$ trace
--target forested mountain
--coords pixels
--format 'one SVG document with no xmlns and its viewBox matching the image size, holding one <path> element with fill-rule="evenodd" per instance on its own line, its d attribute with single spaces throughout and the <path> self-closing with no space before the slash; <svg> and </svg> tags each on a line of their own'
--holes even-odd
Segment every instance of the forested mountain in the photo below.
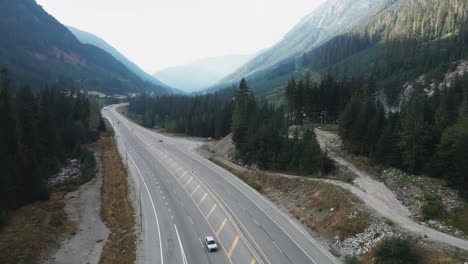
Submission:
<svg viewBox="0 0 468 264">
<path fill-rule="evenodd" d="M 97 90 L 108 93 L 119 93 L 153 91 L 164 94 L 165 89 L 144 81 L 138 76 L 126 68 L 123 64 L 106 52 L 94 46 L 81 44 L 69 30 L 46 12 L 33 0 L 0 0 L 0 64 L 8 67 L 17 80 L 30 84 L 32 88 L 40 88 L 46 85 L 58 85 L 63 88 Z"/>
<path fill-rule="evenodd" d="M 192 92 L 207 88 L 213 85 L 243 65 L 253 57 L 253 55 L 232 55 L 228 56 L 224 56 L 202 59 L 186 65 L 173 67 L 162 70 L 154 74 L 155 77 L 168 84 L 174 87 L 177 87 L 187 92 Z"/>
<path fill-rule="evenodd" d="M 131 61 L 116 49 L 104 40 L 97 36 L 88 32 L 83 31 L 70 26 L 66 26 L 75 36 L 81 43 L 93 45 L 104 50 L 122 63 L 130 70 L 136 74 L 145 81 L 147 81 L 154 84 L 165 88 L 169 92 L 174 92 L 171 87 L 170 87 L 149 74 L 144 71 L 137 65 Z"/>
<path fill-rule="evenodd" d="M 467 2 L 463 0 L 384 0 L 367 13 L 368 14 L 347 30 L 336 35 L 309 50 L 304 50 L 303 53 L 293 59 L 285 59 L 267 70 L 258 71 L 247 76 L 254 91 L 264 94 L 282 93 L 290 76 L 302 77 L 305 71 L 323 74 L 331 71 L 338 74 L 357 76 L 365 78 L 372 74 L 375 78 L 379 88 L 383 89 L 391 103 L 396 102 L 405 82 L 414 80 L 423 74 L 428 74 L 437 79 L 454 65 L 452 63 L 466 58 L 468 53 L 467 14 Z M 233 75 L 236 79 L 241 77 Z"/>
<path fill-rule="evenodd" d="M 453 62 L 464 59 L 468 56 L 468 16 L 467 12 L 468 2 L 463 0 L 386 0 L 383 5 L 376 9 L 367 18 L 347 32 L 332 39 L 323 45 L 303 55 L 299 63 L 303 69 L 314 71 L 321 71 L 334 67 L 335 71 L 348 72 L 354 76 L 359 75 L 363 76 L 372 74 L 376 79 L 380 87 L 385 89 L 388 98 L 393 102 L 401 91 L 404 82 L 414 80 L 422 74 L 429 74 L 437 78 L 444 74 L 451 67 Z"/>
<path fill-rule="evenodd" d="M 294 65 L 295 58 L 322 44 L 326 41 L 349 28 L 355 24 L 383 1 L 381 0 L 331 0 L 324 3 L 310 14 L 303 18 L 292 30 L 283 37 L 283 39 L 272 47 L 262 52 L 238 70 L 221 81 L 221 83 L 217 86 L 221 87 L 235 83 L 245 77 L 255 82 L 255 90 L 264 88 L 259 86 L 255 80 L 259 78 L 271 78 L 264 75 L 271 72 L 285 64 L 290 64 Z"/>
</svg>

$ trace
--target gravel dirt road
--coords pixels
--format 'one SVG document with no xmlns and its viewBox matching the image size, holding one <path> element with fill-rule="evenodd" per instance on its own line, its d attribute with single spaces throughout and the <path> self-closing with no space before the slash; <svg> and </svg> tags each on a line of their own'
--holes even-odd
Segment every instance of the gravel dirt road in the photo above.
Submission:
<svg viewBox="0 0 468 264">
<path fill-rule="evenodd" d="M 333 150 L 337 145 L 341 144 L 339 138 L 336 134 L 318 129 L 315 129 L 316 135 L 322 149 L 327 151 L 329 156 L 339 165 L 346 167 L 356 175 L 355 185 L 349 184 L 343 182 L 324 180 L 340 186 L 350 191 L 360 198 L 365 204 L 382 216 L 390 220 L 401 227 L 416 234 L 426 237 L 432 241 L 441 242 L 460 249 L 468 250 L 468 241 L 443 233 L 417 223 L 410 218 L 410 212 L 396 197 L 394 193 L 385 186 L 385 184 L 375 179 L 349 162 L 338 156 Z"/>
<path fill-rule="evenodd" d="M 73 264 L 84 263 L 95 264 L 99 263 L 103 246 L 107 239 L 109 232 L 107 228 L 101 219 L 101 198 L 102 176 L 101 162 L 97 158 L 97 166 L 99 169 L 96 178 L 83 185 L 76 191 L 68 193 L 65 198 L 66 202 L 65 210 L 68 218 L 77 224 L 79 230 L 72 237 L 64 241 L 61 245 L 45 262 L 47 264 Z"/>
</svg>

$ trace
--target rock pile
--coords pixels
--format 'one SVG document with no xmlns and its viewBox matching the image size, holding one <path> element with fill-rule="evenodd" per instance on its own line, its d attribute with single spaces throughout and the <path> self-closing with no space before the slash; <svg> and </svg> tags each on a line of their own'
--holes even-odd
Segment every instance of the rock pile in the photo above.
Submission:
<svg viewBox="0 0 468 264">
<path fill-rule="evenodd" d="M 360 256 L 365 254 L 371 250 L 377 243 L 385 239 L 393 237 L 397 237 L 398 235 L 392 231 L 391 227 L 381 222 L 375 221 L 362 233 L 360 233 L 352 237 L 350 237 L 342 241 L 337 241 L 334 246 L 339 249 L 340 253 L 345 256 Z"/>
<path fill-rule="evenodd" d="M 81 176 L 82 170 L 82 166 L 79 160 L 77 159 L 67 159 L 67 165 L 64 167 L 57 173 L 51 176 L 48 181 L 49 184 L 52 185 L 60 184 L 70 179 L 77 178 Z"/>
</svg>

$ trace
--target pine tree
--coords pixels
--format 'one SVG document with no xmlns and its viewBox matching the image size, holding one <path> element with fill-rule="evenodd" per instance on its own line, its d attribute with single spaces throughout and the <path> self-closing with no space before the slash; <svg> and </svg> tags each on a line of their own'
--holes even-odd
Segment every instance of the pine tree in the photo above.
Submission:
<svg viewBox="0 0 468 264">
<path fill-rule="evenodd" d="M 6 210 L 10 210 L 16 207 L 19 199 L 17 196 L 18 194 L 18 184 L 17 179 L 15 176 L 15 154 L 17 149 L 16 147 L 15 122 L 13 114 L 13 97 L 6 69 L 2 67 L 1 72 L 0 108 L 0 122 L 3 126 L 0 130 L 0 166 L 1 170 L 0 175 L 0 212 Z"/>
<path fill-rule="evenodd" d="M 322 164 L 322 155 L 319 143 L 314 132 L 309 130 L 305 132 L 302 140 L 303 150 L 299 164 L 301 170 L 307 173 L 312 173 L 320 169 Z"/>
</svg>

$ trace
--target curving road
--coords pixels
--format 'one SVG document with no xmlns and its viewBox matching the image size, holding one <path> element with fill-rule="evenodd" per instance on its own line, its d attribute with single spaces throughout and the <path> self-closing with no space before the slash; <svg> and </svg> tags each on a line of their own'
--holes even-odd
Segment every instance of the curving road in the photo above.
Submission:
<svg viewBox="0 0 468 264">
<path fill-rule="evenodd" d="M 102 109 L 103 116 L 113 125 L 123 158 L 127 162 L 130 173 L 134 179 L 141 208 L 143 249 L 139 254 L 142 263 L 248 263 L 272 263 L 287 264 L 306 263 L 340 263 L 299 224 L 281 211 L 257 192 L 229 172 L 196 154 L 194 150 L 200 142 L 188 139 L 167 137 L 144 128 L 130 121 L 115 110 L 122 105 L 114 105 Z M 203 246 L 202 239 L 211 234 L 216 240 L 220 248 L 218 252 L 208 253 Z"/>
</svg>

